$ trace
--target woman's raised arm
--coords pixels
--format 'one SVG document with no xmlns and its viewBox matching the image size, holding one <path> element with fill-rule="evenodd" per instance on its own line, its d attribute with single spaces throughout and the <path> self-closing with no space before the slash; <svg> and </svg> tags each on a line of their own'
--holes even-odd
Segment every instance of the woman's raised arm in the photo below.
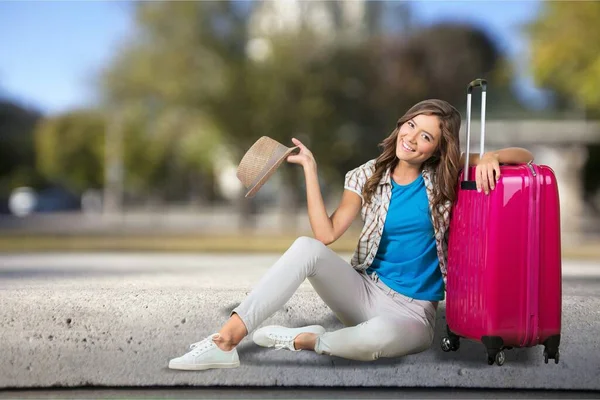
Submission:
<svg viewBox="0 0 600 400">
<path fill-rule="evenodd" d="M 318 180 L 317 165 L 313 155 L 298 139 L 292 139 L 293 143 L 300 148 L 300 152 L 295 155 L 288 156 L 287 161 L 291 163 L 303 165 L 306 184 L 306 190 L 309 220 L 315 238 L 326 245 L 333 243 L 348 229 L 359 212 L 361 207 L 361 199 L 359 195 L 349 190 L 344 191 L 340 204 L 333 214 L 329 217 L 326 210 L 322 196 Z"/>
</svg>

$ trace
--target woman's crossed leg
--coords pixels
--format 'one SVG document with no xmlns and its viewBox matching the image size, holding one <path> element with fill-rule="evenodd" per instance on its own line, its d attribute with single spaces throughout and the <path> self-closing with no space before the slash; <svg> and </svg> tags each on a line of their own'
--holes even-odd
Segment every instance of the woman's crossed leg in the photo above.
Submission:
<svg viewBox="0 0 600 400">
<path fill-rule="evenodd" d="M 371 360 L 380 357 L 393 357 L 419 351 L 427 347 L 430 342 L 428 331 L 425 325 L 411 318 L 395 314 L 385 294 L 364 274 L 357 272 L 349 264 L 321 242 L 307 237 L 299 237 L 261 279 L 242 303 L 231 312 L 230 318 L 217 333 L 191 346 L 191 351 L 170 361 L 169 367 L 175 369 L 189 369 L 230 368 L 239 366 L 239 358 L 235 348 L 244 337 L 253 331 L 255 343 L 269 347 L 287 348 L 291 350 L 311 349 L 321 354 L 328 354 L 358 360 Z M 320 325 L 294 329 L 279 327 L 256 328 L 285 304 L 307 277 L 321 298 L 347 328 L 327 333 Z"/>
</svg>

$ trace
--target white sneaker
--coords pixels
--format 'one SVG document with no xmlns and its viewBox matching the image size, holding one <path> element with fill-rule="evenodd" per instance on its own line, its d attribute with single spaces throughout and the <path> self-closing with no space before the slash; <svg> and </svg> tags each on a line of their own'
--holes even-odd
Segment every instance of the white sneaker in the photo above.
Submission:
<svg viewBox="0 0 600 400">
<path fill-rule="evenodd" d="M 220 336 L 216 333 L 190 346 L 191 351 L 180 357 L 170 360 L 169 365 L 169 369 L 186 370 L 203 370 L 217 368 L 237 368 L 240 364 L 238 354 L 236 348 L 229 351 L 222 350 L 214 343 L 213 338 Z"/>
<path fill-rule="evenodd" d="M 312 333 L 320 335 L 326 332 L 322 326 L 314 325 L 299 328 L 289 328 L 281 326 L 267 326 L 256 330 L 253 336 L 253 341 L 258 345 L 264 347 L 274 347 L 277 349 L 287 349 L 293 351 L 301 351 L 294 348 L 294 340 L 300 333 Z"/>
</svg>

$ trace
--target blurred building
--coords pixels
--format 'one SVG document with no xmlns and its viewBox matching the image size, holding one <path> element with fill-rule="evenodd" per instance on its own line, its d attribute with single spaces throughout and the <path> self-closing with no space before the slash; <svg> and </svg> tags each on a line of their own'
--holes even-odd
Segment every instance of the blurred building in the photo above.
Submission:
<svg viewBox="0 0 600 400">
<path fill-rule="evenodd" d="M 283 0 L 279 1 L 260 1 L 251 18 L 250 33 L 250 38 L 265 38 L 284 33 L 296 33 L 303 29 L 309 28 L 320 36 L 324 41 L 331 40 L 341 33 L 359 36 L 366 34 L 367 24 L 366 18 L 368 9 L 378 7 L 377 3 L 363 0 L 345 1 L 335 0 L 331 1 L 315 0 L 311 1 L 291 0 Z"/>
<path fill-rule="evenodd" d="M 278 1 L 260 0 L 250 17 L 249 31 L 248 56 L 258 62 L 268 56 L 270 52 L 270 38 L 278 35 L 295 34 L 303 30 L 307 30 L 319 37 L 318 41 L 314 44 L 323 46 L 336 41 L 355 41 L 375 33 L 381 29 L 385 12 L 383 3 L 379 2 L 363 0 L 313 0 L 309 1 L 295 0 L 282 0 Z M 403 10 L 408 16 L 408 8 L 400 6 L 395 7 Z"/>
</svg>

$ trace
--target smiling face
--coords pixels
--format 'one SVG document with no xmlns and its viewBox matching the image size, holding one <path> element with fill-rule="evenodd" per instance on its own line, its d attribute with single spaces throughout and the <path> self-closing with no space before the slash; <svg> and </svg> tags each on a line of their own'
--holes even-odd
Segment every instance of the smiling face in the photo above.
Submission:
<svg viewBox="0 0 600 400">
<path fill-rule="evenodd" d="M 431 157 L 437 150 L 441 137 L 440 121 L 438 117 L 434 115 L 419 114 L 415 117 L 402 124 L 398 132 L 396 148 L 396 155 L 401 162 L 405 162 L 414 165 L 420 165 Z"/>
</svg>

